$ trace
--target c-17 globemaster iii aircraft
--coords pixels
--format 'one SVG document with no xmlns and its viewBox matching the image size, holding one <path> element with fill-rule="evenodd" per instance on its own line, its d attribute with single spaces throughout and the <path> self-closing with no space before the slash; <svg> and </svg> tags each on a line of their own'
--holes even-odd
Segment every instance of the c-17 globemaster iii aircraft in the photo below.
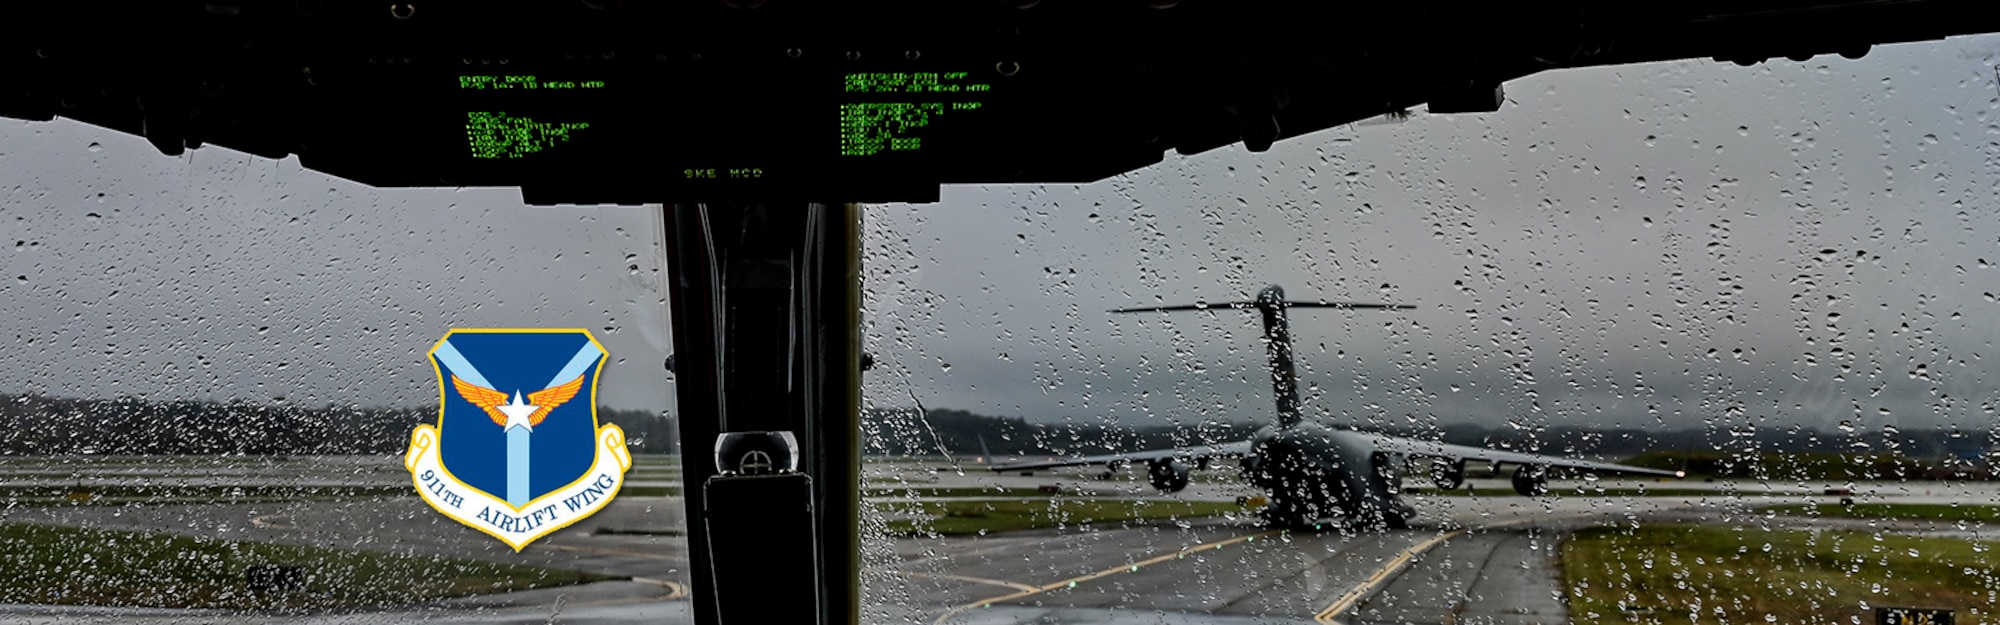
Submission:
<svg viewBox="0 0 2000 625">
<path fill-rule="evenodd" d="M 1270 503 L 1261 513 L 1272 526 L 1291 528 L 1314 527 L 1336 519 L 1358 528 L 1404 528 L 1414 511 L 1400 500 L 1400 468 L 1411 458 L 1431 458 L 1430 477 L 1438 487 L 1449 490 L 1462 485 L 1468 460 L 1491 462 L 1497 471 L 1502 463 L 1518 465 L 1511 478 L 1513 489 L 1525 496 L 1545 495 L 1547 470 L 1551 467 L 1683 477 L 1679 472 L 1385 436 L 1313 422 L 1301 415 L 1287 315 L 1287 308 L 1407 309 L 1413 306 L 1362 303 L 1286 301 L 1282 287 L 1271 285 L 1262 290 L 1254 301 L 1117 309 L 1116 313 L 1254 308 L 1261 313 L 1276 405 L 1277 421 L 1258 430 L 1249 440 L 1204 446 L 994 465 L 992 471 L 1012 471 L 1099 464 L 1115 467 L 1145 461 L 1152 486 L 1171 493 L 1187 487 L 1192 463 L 1206 466 L 1212 459 L 1239 458 L 1247 481 L 1269 492 Z"/>
</svg>

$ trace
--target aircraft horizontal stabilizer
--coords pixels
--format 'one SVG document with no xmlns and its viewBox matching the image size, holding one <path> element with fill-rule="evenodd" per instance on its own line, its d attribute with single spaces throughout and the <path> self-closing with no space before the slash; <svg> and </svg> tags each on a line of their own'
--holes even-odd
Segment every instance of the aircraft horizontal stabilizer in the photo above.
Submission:
<svg viewBox="0 0 2000 625">
<path fill-rule="evenodd" d="M 1197 462 L 1214 459 L 1241 458 L 1251 453 L 1252 444 L 1249 440 L 1229 443 L 1191 447 L 1081 457 L 1057 458 L 1039 461 L 1025 461 L 989 466 L 990 470 L 998 472 L 1043 469 L 1076 466 L 1099 465 L 1122 465 L 1127 463 L 1177 460 Z"/>
<path fill-rule="evenodd" d="M 1268 302 L 1248 301 L 1205 303 L 1185 305 L 1122 308 L 1109 311 L 1116 313 L 1229 309 L 1245 309 L 1254 308 L 1261 304 L 1269 305 L 1280 304 L 1285 307 L 1306 308 L 1323 308 L 1373 310 L 1377 309 L 1390 310 L 1415 309 L 1413 305 L 1348 302 L 1301 301 Z"/>
</svg>

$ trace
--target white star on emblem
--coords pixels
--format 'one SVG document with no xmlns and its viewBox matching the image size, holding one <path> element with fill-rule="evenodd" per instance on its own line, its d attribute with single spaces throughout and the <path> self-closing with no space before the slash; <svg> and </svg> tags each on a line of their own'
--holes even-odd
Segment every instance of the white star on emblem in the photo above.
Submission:
<svg viewBox="0 0 2000 625">
<path fill-rule="evenodd" d="M 528 422 L 528 418 L 540 407 L 524 403 L 518 390 L 514 396 L 511 403 L 493 406 L 498 410 L 505 414 L 507 419 L 502 431 L 509 430 L 515 427 L 522 427 L 525 431 L 532 432 L 532 427 Z"/>
</svg>

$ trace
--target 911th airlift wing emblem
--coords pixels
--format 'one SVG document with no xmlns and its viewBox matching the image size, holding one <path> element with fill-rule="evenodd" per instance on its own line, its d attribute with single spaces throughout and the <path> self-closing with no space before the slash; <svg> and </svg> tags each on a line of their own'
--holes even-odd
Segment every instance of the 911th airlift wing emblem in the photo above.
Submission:
<svg viewBox="0 0 2000 625">
<path fill-rule="evenodd" d="M 417 426 L 405 462 L 423 499 L 442 513 L 508 543 L 518 551 L 531 541 L 591 515 L 615 497 L 632 462 L 620 428 L 612 424 L 597 425 L 594 390 L 607 352 L 584 330 L 460 330 L 450 331 L 429 354 L 441 384 L 439 423 Z"/>
<path fill-rule="evenodd" d="M 506 431 L 519 426 L 531 432 L 533 427 L 540 424 L 552 410 L 574 397 L 583 384 L 585 378 L 581 375 L 567 383 L 528 394 L 528 404 L 522 404 L 519 391 L 516 392 L 510 404 L 506 393 L 472 384 L 453 374 L 451 381 L 458 393 L 471 403 L 483 409 L 494 422 Z"/>
</svg>

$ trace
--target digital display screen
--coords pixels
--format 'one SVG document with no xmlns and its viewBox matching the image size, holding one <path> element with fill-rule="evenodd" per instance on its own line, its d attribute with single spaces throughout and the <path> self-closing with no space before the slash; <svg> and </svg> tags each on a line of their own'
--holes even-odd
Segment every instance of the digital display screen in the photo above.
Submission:
<svg viewBox="0 0 2000 625">
<path fill-rule="evenodd" d="M 533 75 L 467 75 L 458 77 L 460 88 L 464 90 L 499 90 L 516 89 L 525 90 L 600 89 L 606 86 L 605 81 L 542 80 Z"/>
<path fill-rule="evenodd" d="M 568 142 L 574 134 L 589 130 L 590 122 L 545 122 L 527 117 L 517 117 L 504 112 L 469 112 L 465 128 L 467 140 L 473 159 L 523 158 Z"/>
<path fill-rule="evenodd" d="M 517 159 L 529 157 L 570 142 L 575 137 L 591 128 L 589 121 L 531 116 L 518 111 L 490 110 L 466 112 L 465 135 L 471 157 L 477 159 Z M 569 90 L 600 90 L 607 87 L 604 81 L 547 80 L 534 75 L 517 74 L 513 75 L 463 75 L 458 77 L 459 90 L 466 91 L 525 93 L 530 92 L 559 92 Z"/>
<path fill-rule="evenodd" d="M 840 132 L 839 155 L 843 157 L 868 157 L 896 153 L 914 153 L 926 150 L 926 138 L 931 139 L 930 147 L 935 149 L 938 137 L 932 127 L 942 122 L 978 115 L 987 105 L 985 98 L 992 93 L 992 84 L 984 79 L 973 79 L 971 72 L 858 72 L 845 74 L 843 92 L 846 100 L 840 104 Z"/>
<path fill-rule="evenodd" d="M 805 185 L 781 188 L 887 188 L 935 186 L 936 173 L 973 146 L 989 154 L 993 136 L 1006 136 L 992 127 L 996 82 L 1006 80 L 996 71 L 946 71 L 971 64 L 931 67 L 937 71 L 863 71 L 844 67 L 800 68 L 817 75 L 818 91 L 798 92 L 775 80 L 729 79 L 730 88 L 664 89 L 634 99 L 625 87 L 636 84 L 659 85 L 661 76 L 678 76 L 684 85 L 715 85 L 738 69 L 717 61 L 656 65 L 517 65 L 501 71 L 481 70 L 421 78 L 426 84 L 451 90 L 445 105 L 425 120 L 440 148 L 454 152 L 463 174 L 452 182 L 462 184 L 532 175 L 548 178 L 572 196 L 589 196 L 585 190 L 611 180 L 646 180 L 662 197 L 774 183 Z M 839 113 L 837 136 L 827 127 L 836 108 Z"/>
</svg>

